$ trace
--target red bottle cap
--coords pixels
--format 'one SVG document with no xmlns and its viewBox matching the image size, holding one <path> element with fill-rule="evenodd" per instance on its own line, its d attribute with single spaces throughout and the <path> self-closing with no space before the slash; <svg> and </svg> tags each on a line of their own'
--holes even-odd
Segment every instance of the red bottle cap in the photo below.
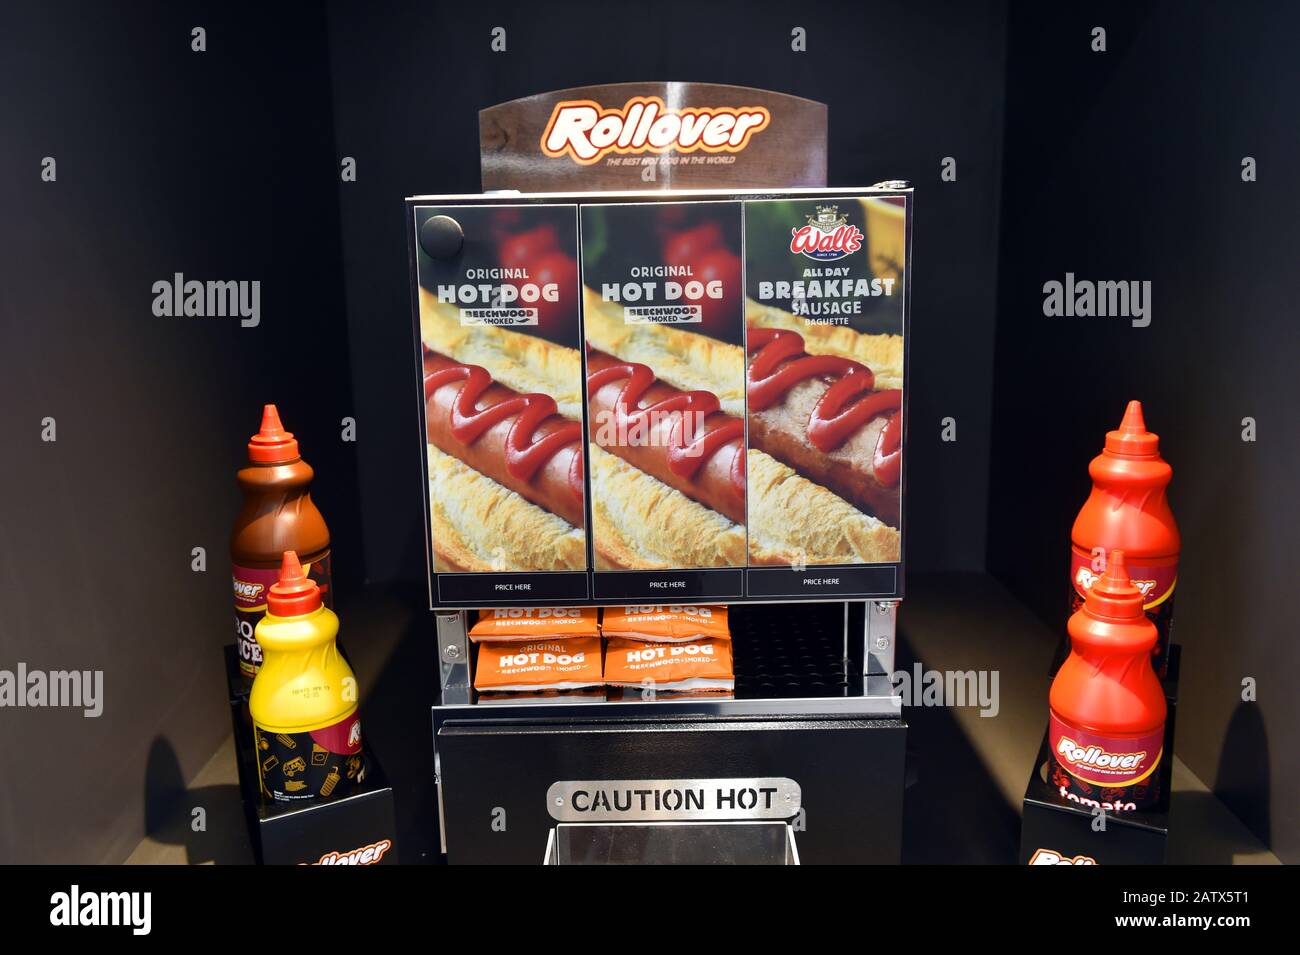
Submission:
<svg viewBox="0 0 1300 955">
<path fill-rule="evenodd" d="M 1159 448 L 1159 439 L 1157 434 L 1149 432 L 1146 428 L 1140 401 L 1132 400 L 1128 404 L 1124 417 L 1118 430 L 1106 433 L 1105 450 L 1112 453 L 1134 456 L 1157 456 Z"/>
<path fill-rule="evenodd" d="M 322 605 L 321 595 L 318 585 L 307 576 L 295 551 L 285 550 L 278 581 L 269 588 L 267 599 L 268 613 L 280 617 L 300 616 L 314 611 Z"/>
<path fill-rule="evenodd" d="M 1113 620 L 1136 619 L 1144 617 L 1143 594 L 1132 582 L 1126 567 L 1125 551 L 1116 549 L 1108 552 L 1104 574 L 1094 581 L 1087 594 L 1085 608 L 1092 615 Z"/>
<path fill-rule="evenodd" d="M 299 458 L 299 446 L 292 433 L 288 432 L 283 428 L 275 404 L 266 404 L 264 409 L 261 427 L 258 433 L 252 436 L 248 445 L 249 458 L 251 462 L 271 464 L 288 463 Z"/>
</svg>

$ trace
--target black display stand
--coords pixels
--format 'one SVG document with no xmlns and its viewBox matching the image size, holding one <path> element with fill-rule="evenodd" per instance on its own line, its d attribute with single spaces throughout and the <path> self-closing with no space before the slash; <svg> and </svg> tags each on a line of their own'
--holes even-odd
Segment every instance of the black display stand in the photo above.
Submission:
<svg viewBox="0 0 1300 955">
<path fill-rule="evenodd" d="M 366 751 L 366 778 L 355 793 L 335 799 L 297 804 L 278 804 L 260 796 L 251 718 L 235 647 L 231 645 L 224 648 L 241 798 L 255 856 L 259 864 L 321 864 L 342 865 L 365 864 L 397 864 L 398 858 L 393 790 L 373 752 Z"/>
<path fill-rule="evenodd" d="M 1047 779 L 1048 739 L 1045 732 L 1025 793 L 1023 802 L 1020 862 L 1026 864 L 1160 864 L 1165 861 L 1168 839 L 1180 648 L 1171 644 L 1168 670 L 1164 684 L 1168 708 L 1160 773 L 1160 802 L 1151 809 L 1121 814 L 1106 813 L 1104 830 L 1097 828 L 1097 817 L 1091 809 L 1064 800 Z"/>
<path fill-rule="evenodd" d="M 894 609 L 842 604 L 733 605 L 730 616 L 735 672 L 735 693 L 645 700 L 638 694 L 610 694 L 609 702 L 481 703 L 468 687 L 477 646 L 465 640 L 462 620 L 439 617 L 439 637 L 444 673 L 443 701 L 431 709 L 444 850 L 450 863 L 537 864 L 543 861 L 549 838 L 558 824 L 613 823 L 698 826 L 716 821 L 707 795 L 697 811 L 678 811 L 666 796 L 663 806 L 623 805 L 604 817 L 574 816 L 556 805 L 554 787 L 575 783 L 588 790 L 632 791 L 745 789 L 778 777 L 798 786 L 800 797 L 780 804 L 790 811 L 750 818 L 788 822 L 803 864 L 893 864 L 900 861 L 906 730 L 900 700 L 887 675 L 893 668 Z M 641 862 L 666 863 L 678 855 L 648 854 Z"/>
<path fill-rule="evenodd" d="M 652 792 L 661 779 L 705 784 L 720 777 L 742 789 L 756 779 L 788 778 L 801 787 L 800 814 L 782 819 L 791 824 L 801 861 L 812 864 L 895 864 L 899 863 L 906 726 L 901 720 L 802 716 L 718 719 L 701 714 L 673 713 L 668 705 L 662 718 L 583 718 L 579 715 L 493 718 L 492 707 L 479 707 L 480 719 L 435 707 L 435 740 L 439 760 L 447 858 L 450 863 L 541 864 L 550 831 L 562 817 L 554 814 L 553 786 L 565 780 L 579 780 L 592 790 L 601 789 L 602 781 L 619 780 L 618 788 Z M 671 860 L 648 855 L 639 862 L 660 863 Z M 667 811 L 656 817 L 661 823 L 677 818 Z M 645 822 L 647 817 L 630 815 L 628 821 Z"/>
</svg>

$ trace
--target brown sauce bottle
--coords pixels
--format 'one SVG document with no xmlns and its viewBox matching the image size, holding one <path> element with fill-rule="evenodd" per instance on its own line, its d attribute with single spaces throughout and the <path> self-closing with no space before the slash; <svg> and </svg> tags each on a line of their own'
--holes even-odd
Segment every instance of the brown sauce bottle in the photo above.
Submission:
<svg viewBox="0 0 1300 955">
<path fill-rule="evenodd" d="M 263 656 L 254 636 L 254 628 L 266 611 L 268 590 L 278 579 L 284 551 L 295 550 L 309 576 L 318 586 L 325 606 L 333 608 L 329 531 L 321 514 L 311 499 L 309 487 L 315 471 L 300 457 L 297 440 L 282 427 L 275 404 L 265 405 L 261 428 L 248 442 L 249 466 L 238 471 L 237 478 L 245 499 L 232 531 L 231 549 L 237 649 L 241 673 L 249 682 L 256 674 Z"/>
</svg>

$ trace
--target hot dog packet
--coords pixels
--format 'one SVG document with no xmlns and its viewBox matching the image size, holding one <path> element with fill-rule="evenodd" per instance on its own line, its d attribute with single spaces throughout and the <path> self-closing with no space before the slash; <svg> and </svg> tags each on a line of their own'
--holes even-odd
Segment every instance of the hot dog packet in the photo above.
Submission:
<svg viewBox="0 0 1300 955">
<path fill-rule="evenodd" d="M 574 637 L 596 637 L 599 633 L 596 608 L 562 608 L 544 607 L 540 608 L 508 608 L 480 611 L 479 618 L 469 631 L 469 638 L 475 642 L 497 642 L 550 640 Z"/>
<path fill-rule="evenodd" d="M 601 639 L 597 636 L 534 642 L 483 643 L 479 646 L 474 685 L 476 690 L 498 692 L 577 689 L 603 685 Z"/>
<path fill-rule="evenodd" d="M 605 682 L 611 686 L 652 688 L 667 691 L 734 691 L 734 677 L 730 640 L 710 640 L 676 643 L 668 643 L 616 638 L 608 639 L 605 667 Z"/>
<path fill-rule="evenodd" d="M 638 605 L 606 608 L 601 619 L 601 631 L 606 636 L 653 642 L 687 642 L 707 640 L 730 640 L 727 606 L 703 605 Z"/>
</svg>

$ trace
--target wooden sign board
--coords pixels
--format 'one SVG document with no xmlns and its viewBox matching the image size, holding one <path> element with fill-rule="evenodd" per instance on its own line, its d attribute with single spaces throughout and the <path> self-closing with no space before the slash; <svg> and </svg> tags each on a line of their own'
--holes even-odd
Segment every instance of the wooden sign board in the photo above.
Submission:
<svg viewBox="0 0 1300 955">
<path fill-rule="evenodd" d="M 496 105 L 479 112 L 483 190 L 515 189 L 525 192 L 560 192 L 821 187 L 826 185 L 827 105 L 776 92 L 719 84 L 663 82 L 614 84 L 553 91 Z"/>
</svg>

